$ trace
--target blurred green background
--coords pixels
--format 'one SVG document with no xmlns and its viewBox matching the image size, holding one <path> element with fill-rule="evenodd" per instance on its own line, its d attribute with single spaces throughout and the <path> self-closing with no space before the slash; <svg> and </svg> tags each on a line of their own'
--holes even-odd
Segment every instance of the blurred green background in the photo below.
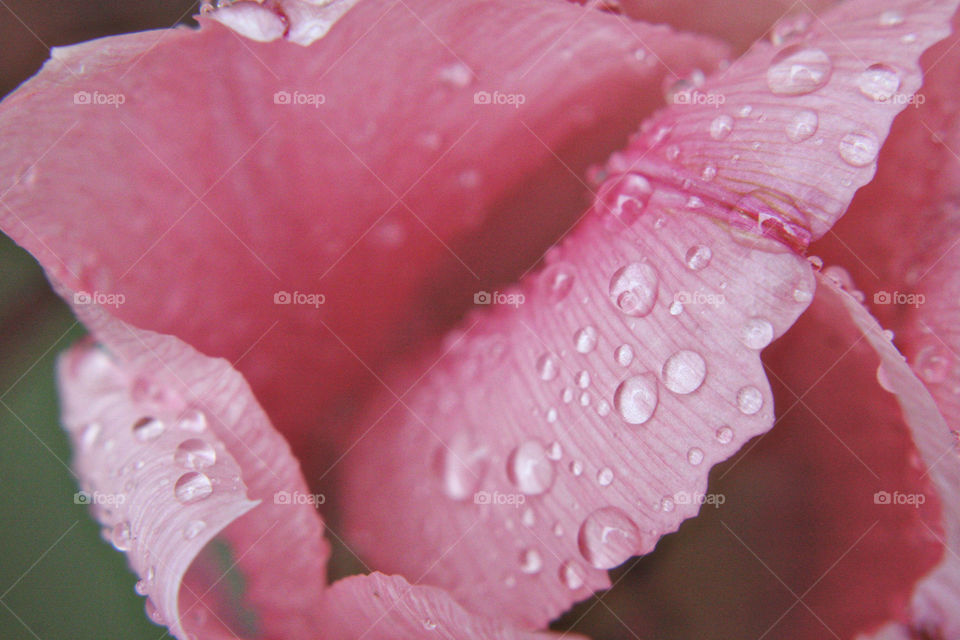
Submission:
<svg viewBox="0 0 960 640">
<path fill-rule="evenodd" d="M 101 539 L 98 527 L 85 506 L 75 504 L 76 481 L 69 467 L 71 453 L 66 436 L 59 425 L 53 370 L 57 354 L 83 334 L 67 307 L 52 292 L 35 260 L 5 237 L 0 235 L 0 513 L 0 637 L 4 640 L 104 639 L 155 640 L 168 636 L 163 628 L 152 625 L 143 613 L 143 599 L 132 591 L 136 578 L 127 568 L 124 557 Z M 49 55 L 49 48 L 113 34 L 190 22 L 198 3 L 179 0 L 149 3 L 97 0 L 0 0 L 0 95 L 6 95 L 35 72 Z"/>
</svg>

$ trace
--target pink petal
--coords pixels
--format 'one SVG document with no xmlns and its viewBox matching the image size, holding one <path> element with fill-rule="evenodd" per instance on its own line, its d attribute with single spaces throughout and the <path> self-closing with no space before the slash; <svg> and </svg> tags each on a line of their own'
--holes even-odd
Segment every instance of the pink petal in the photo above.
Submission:
<svg viewBox="0 0 960 640">
<path fill-rule="evenodd" d="M 440 3 L 418 0 L 401 4 L 362 2 L 347 13 L 325 37 L 307 48 L 280 40 L 258 45 L 219 25 L 128 35 L 57 50 L 42 72 L 3 102 L 0 118 L 6 141 L 0 163 L 6 207 L 0 207 L 0 226 L 37 256 L 53 276 L 80 291 L 123 294 L 118 316 L 135 326 L 177 336 L 204 353 L 234 360 L 278 427 L 302 445 L 320 431 L 326 439 L 349 422 L 343 418 L 377 381 L 360 360 L 374 368 L 460 318 L 477 288 L 516 277 L 582 213 L 580 173 L 619 146 L 641 117 L 663 103 L 659 88 L 669 69 L 712 68 L 727 50 L 722 45 L 558 3 L 464 0 Z M 280 292 L 324 295 L 324 305 L 276 305 L 273 297 Z M 75 104 L 76 98 L 123 95 L 123 105 Z M 525 104 L 475 104 L 477 91 L 505 97 Z"/>
<path fill-rule="evenodd" d="M 376 567 L 445 586 L 468 607 L 539 626 L 588 592 L 609 585 L 604 570 L 652 549 L 658 539 L 696 512 L 710 466 L 733 453 L 737 445 L 772 426 L 772 400 L 757 352 L 791 325 L 813 295 L 810 266 L 782 246 L 804 247 L 811 237 L 822 235 L 843 211 L 857 187 L 871 178 L 873 159 L 846 137 L 869 119 L 878 148 L 898 107 L 869 101 L 856 84 L 866 59 L 879 59 L 878 32 L 900 35 L 901 27 L 882 26 L 876 5 L 853 1 L 826 16 L 795 45 L 802 63 L 817 64 L 821 49 L 830 58 L 831 76 L 799 97 L 777 83 L 805 80 L 805 69 L 785 78 L 777 65 L 767 86 L 774 47 L 762 43 L 684 103 L 678 102 L 646 123 L 629 150 L 611 159 L 594 215 L 579 225 L 548 259 L 548 268 L 503 296 L 497 309 L 469 320 L 437 352 L 386 380 L 389 390 L 361 421 L 361 436 L 345 462 L 343 509 L 351 540 Z M 883 60 L 899 69 L 899 87 L 908 92 L 919 86 L 918 54 L 945 33 L 942 23 L 956 7 L 939 5 L 912 12 L 904 24 L 916 37 L 883 46 Z M 819 110 L 819 133 L 799 142 L 788 139 L 787 126 L 805 107 Z M 622 343 L 633 347 L 634 357 L 624 368 L 615 352 Z M 725 95 L 727 102 L 718 110 L 695 96 Z M 911 3 L 886 3 L 882 10 L 905 10 Z"/>
</svg>

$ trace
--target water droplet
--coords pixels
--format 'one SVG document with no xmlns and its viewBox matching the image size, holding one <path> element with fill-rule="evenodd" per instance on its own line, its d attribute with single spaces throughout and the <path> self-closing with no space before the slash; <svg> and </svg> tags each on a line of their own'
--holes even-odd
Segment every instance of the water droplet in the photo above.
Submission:
<svg viewBox="0 0 960 640">
<path fill-rule="evenodd" d="M 176 424 L 179 429 L 194 433 L 201 433 L 205 431 L 207 427 L 207 419 L 205 414 L 201 411 L 194 409 L 187 411 L 181 415 Z"/>
<path fill-rule="evenodd" d="M 652 189 L 648 181 L 642 176 L 632 173 L 628 173 L 609 178 L 600 189 L 595 208 L 605 221 L 605 226 L 614 231 L 621 231 L 624 225 L 629 226 L 636 222 L 642 214 L 652 193 Z"/>
<path fill-rule="evenodd" d="M 461 62 L 455 62 L 441 67 L 439 74 L 439 78 L 444 82 L 456 88 L 464 88 L 470 85 L 473 79 L 473 73 L 467 65 Z"/>
<path fill-rule="evenodd" d="M 694 466 L 697 466 L 701 464 L 704 458 L 704 452 L 700 449 L 695 447 L 690 449 L 687 453 L 687 459 L 690 464 Z"/>
<path fill-rule="evenodd" d="M 589 406 L 591 398 L 589 393 L 585 391 L 581 394 L 579 399 L 580 405 L 584 407 Z"/>
<path fill-rule="evenodd" d="M 658 391 L 656 379 L 652 374 L 647 373 L 627 378 L 617 388 L 614 394 L 614 405 L 623 420 L 629 424 L 637 425 L 646 423 L 652 416 L 658 404 Z"/>
<path fill-rule="evenodd" d="M 734 125 L 733 118 L 726 114 L 722 114 L 713 119 L 710 125 L 710 137 L 716 140 L 724 140 L 730 133 Z"/>
<path fill-rule="evenodd" d="M 605 507 L 592 512 L 582 523 L 578 536 L 578 546 L 583 557 L 593 566 L 599 569 L 611 569 L 623 563 L 640 547 L 641 542 L 639 528 L 623 511 L 615 507 Z"/>
<path fill-rule="evenodd" d="M 742 326 L 740 334 L 740 338 L 744 345 L 751 349 L 759 350 L 765 348 L 773 340 L 774 330 L 770 322 L 762 318 L 751 318 Z"/>
<path fill-rule="evenodd" d="M 583 472 L 583 464 L 579 461 L 575 460 L 570 462 L 569 468 L 570 472 L 576 477 L 579 477 Z"/>
<path fill-rule="evenodd" d="M 145 581 L 141 579 L 136 582 L 134 587 L 135 593 L 141 596 L 147 596 L 149 589 L 149 584 Z"/>
<path fill-rule="evenodd" d="M 820 49 L 797 44 L 781 49 L 772 59 L 766 75 L 768 87 L 776 95 L 800 95 L 810 93 L 826 85 L 832 72 L 832 63 L 828 55 Z"/>
<path fill-rule="evenodd" d="M 823 267 L 823 259 L 815 255 L 811 255 L 807 257 L 808 262 L 810 263 L 814 270 L 819 272 Z"/>
<path fill-rule="evenodd" d="M 612 275 L 609 286 L 609 296 L 618 309 L 625 314 L 636 317 L 641 317 L 651 313 L 658 295 L 659 278 L 655 269 L 646 263 L 631 263 L 619 269 Z"/>
<path fill-rule="evenodd" d="M 726 426 L 720 426 L 715 432 L 715 437 L 717 441 L 721 444 L 729 444 L 733 440 L 734 432 L 730 427 Z"/>
<path fill-rule="evenodd" d="M 789 41 L 798 38 L 804 34 L 809 27 L 811 20 L 811 15 L 808 13 L 797 13 L 797 14 L 786 16 L 777 22 L 771 29 L 770 38 L 771 42 L 776 46 L 780 46 Z"/>
<path fill-rule="evenodd" d="M 672 497 L 666 496 L 661 499 L 660 504 L 660 508 L 663 512 L 668 513 L 673 512 L 675 507 L 675 503 Z"/>
<path fill-rule="evenodd" d="M 738 109 L 737 113 L 738 117 L 742 118 L 746 118 L 750 116 L 753 110 L 752 105 L 743 105 Z"/>
<path fill-rule="evenodd" d="M 907 44 L 911 44 L 917 41 L 917 35 L 914 33 L 909 33 L 903 35 L 900 39 L 902 43 Z"/>
<path fill-rule="evenodd" d="M 796 288 L 793 293 L 793 297 L 796 302 L 802 303 L 811 301 L 813 296 L 811 292 L 802 289 Z"/>
<path fill-rule="evenodd" d="M 584 586 L 584 577 L 578 567 L 570 561 L 566 561 L 560 566 L 559 575 L 561 582 L 571 590 L 577 590 Z"/>
<path fill-rule="evenodd" d="M 569 388 L 564 388 L 561 395 L 561 399 L 565 404 L 569 404 L 573 399 L 573 390 Z"/>
<path fill-rule="evenodd" d="M 929 345 L 919 351 L 916 358 L 915 368 L 920 377 L 925 381 L 932 384 L 938 384 L 944 382 L 948 377 L 951 367 L 951 358 L 939 345 Z"/>
<path fill-rule="evenodd" d="M 558 373 L 558 365 L 556 360 L 552 354 L 546 353 L 539 357 L 536 363 L 536 369 L 541 380 L 550 381 L 556 378 Z"/>
<path fill-rule="evenodd" d="M 543 493 L 551 487 L 554 479 L 554 465 L 547 456 L 544 447 L 538 441 L 530 440 L 520 445 L 513 450 L 507 462 L 508 477 L 521 492 L 528 495 L 538 495 Z"/>
<path fill-rule="evenodd" d="M 165 429 L 164 423 L 158 419 L 150 417 L 143 417 L 136 421 L 133 426 L 133 432 L 135 437 L 141 441 L 147 441 L 152 440 L 160 436 Z"/>
<path fill-rule="evenodd" d="M 876 378 L 879 385 L 886 391 L 890 393 L 896 393 L 896 389 L 891 380 L 884 362 L 881 362 L 878 367 L 876 373 Z"/>
<path fill-rule="evenodd" d="M 537 574 L 542 568 L 543 563 L 541 555 L 536 549 L 528 549 L 521 554 L 521 571 L 526 574 Z"/>
<path fill-rule="evenodd" d="M 704 245 L 694 245 L 688 249 L 685 255 L 685 265 L 691 270 L 696 271 L 701 270 L 708 266 L 712 257 L 712 250 L 708 247 Z"/>
<path fill-rule="evenodd" d="M 587 354 L 591 352 L 596 348 L 598 337 L 597 330 L 592 326 L 586 326 L 575 333 L 574 340 L 575 346 L 577 351 L 582 354 Z"/>
<path fill-rule="evenodd" d="M 174 492 L 177 499 L 183 504 L 193 503 L 206 498 L 213 493 L 213 489 L 212 484 L 209 478 L 203 473 L 195 471 L 191 471 L 180 476 L 174 487 Z"/>
<path fill-rule="evenodd" d="M 554 525 L 552 530 L 554 535 L 557 537 L 562 537 L 564 533 L 564 528 L 560 522 L 556 522 Z"/>
<path fill-rule="evenodd" d="M 814 135 L 818 129 L 819 121 L 817 113 L 811 110 L 801 110 L 793 116 L 786 126 L 786 133 L 787 137 L 791 142 L 798 143 L 808 139 Z"/>
<path fill-rule="evenodd" d="M 423 621 L 424 630 L 432 631 L 436 629 L 438 625 L 436 622 L 429 618 L 428 618 Z"/>
<path fill-rule="evenodd" d="M 110 535 L 110 540 L 113 546 L 119 551 L 125 551 L 130 548 L 131 540 L 131 533 L 129 523 L 125 521 L 121 521 L 112 528 Z"/>
<path fill-rule="evenodd" d="M 628 344 L 622 344 L 615 350 L 615 360 L 620 366 L 627 367 L 633 362 L 634 356 L 633 348 Z"/>
<path fill-rule="evenodd" d="M 738 391 L 737 396 L 737 404 L 740 411 L 746 415 L 752 415 L 757 413 L 763 405 L 763 397 L 761 391 L 757 388 L 753 386 L 745 386 Z"/>
<path fill-rule="evenodd" d="M 858 88 L 863 95 L 876 102 L 887 102 L 899 89 L 901 80 L 897 71 L 888 65 L 878 63 L 870 66 L 858 76 L 857 81 Z"/>
<path fill-rule="evenodd" d="M 563 300 L 568 296 L 572 289 L 575 281 L 572 268 L 565 263 L 555 263 L 544 269 L 540 279 L 549 301 L 553 303 L 557 303 Z"/>
<path fill-rule="evenodd" d="M 556 408 L 551 407 L 547 412 L 546 416 L 547 422 L 552 424 L 556 422 L 558 418 L 558 413 Z"/>
<path fill-rule="evenodd" d="M 601 417 L 606 417 L 610 412 L 610 407 L 609 403 L 605 400 L 601 400 L 597 405 L 596 412 Z"/>
<path fill-rule="evenodd" d="M 578 386 L 582 389 L 586 389 L 590 384 L 590 376 L 588 372 L 582 369 L 577 375 L 576 381 Z"/>
<path fill-rule="evenodd" d="M 896 10 L 888 10 L 881 13 L 878 19 L 879 26 L 887 28 L 897 26 L 904 22 L 904 18 L 901 12 Z"/>
<path fill-rule="evenodd" d="M 852 132 L 843 136 L 839 143 L 838 147 L 839 153 L 842 159 L 849 164 L 856 167 L 862 167 L 871 164 L 876 158 L 880 147 L 879 142 L 874 134 L 867 132 Z"/>
<path fill-rule="evenodd" d="M 597 481 L 600 486 L 609 486 L 613 482 L 614 478 L 614 473 L 609 467 L 604 467 L 598 471 L 597 476 Z"/>
<path fill-rule="evenodd" d="M 696 352 L 688 350 L 680 350 L 669 357 L 665 362 L 662 368 L 662 376 L 664 384 L 670 391 L 679 394 L 688 394 L 698 389 L 704 381 L 706 373 L 706 365 L 701 355 Z"/>
<path fill-rule="evenodd" d="M 83 430 L 80 437 L 80 441 L 83 448 L 88 449 L 92 447 L 96 442 L 101 432 L 102 428 L 99 423 L 94 422 L 88 424 Z"/>
<path fill-rule="evenodd" d="M 521 521 L 523 525 L 529 528 L 534 526 L 536 522 L 535 514 L 531 508 L 526 508 L 521 516 Z"/>
<path fill-rule="evenodd" d="M 206 528 L 206 523 L 201 520 L 193 520 L 187 524 L 183 531 L 183 537 L 188 540 L 195 538 L 198 535 Z"/>
<path fill-rule="evenodd" d="M 684 309 L 683 305 L 679 300 L 675 300 L 669 308 L 669 313 L 673 316 L 677 316 L 681 314 Z"/>
<path fill-rule="evenodd" d="M 196 438 L 191 438 L 180 443 L 175 452 L 174 459 L 178 464 L 186 468 L 193 469 L 202 469 L 213 465 L 216 461 L 216 453 L 213 447 L 204 440 Z"/>
<path fill-rule="evenodd" d="M 562 447 L 559 442 L 555 441 L 547 448 L 546 456 L 551 460 L 556 461 L 562 459 Z"/>
<path fill-rule="evenodd" d="M 489 466 L 488 449 L 478 444 L 471 432 L 459 431 L 452 436 L 446 446 L 440 446 L 437 455 L 437 469 L 443 492 L 451 499 L 461 501 L 472 497 L 476 492 Z"/>
<path fill-rule="evenodd" d="M 703 168 L 701 172 L 701 178 L 706 181 L 712 181 L 716 177 L 717 173 L 717 167 L 711 163 L 707 163 Z"/>
</svg>

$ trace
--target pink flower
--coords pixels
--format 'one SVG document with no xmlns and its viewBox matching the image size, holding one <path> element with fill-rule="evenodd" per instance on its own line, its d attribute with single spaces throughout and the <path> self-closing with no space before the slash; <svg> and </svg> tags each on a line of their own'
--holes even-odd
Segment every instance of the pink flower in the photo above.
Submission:
<svg viewBox="0 0 960 640">
<path fill-rule="evenodd" d="M 948 34 L 956 2 L 854 0 L 785 17 L 747 47 L 780 13 L 768 4 L 662 7 L 638 1 L 608 11 L 549 0 L 275 2 L 231 4 L 207 13 L 200 28 L 135 33 L 58 49 L 40 73 L 0 103 L 2 199 L 0 227 L 35 256 L 93 336 L 62 356 L 59 371 L 64 423 L 74 441 L 76 468 L 97 518 L 140 577 L 149 615 L 179 638 L 533 637 L 575 603 L 612 586 L 608 570 L 649 554 L 604 605 L 632 636 L 960 638 L 958 395 L 956 160 L 957 38 Z M 327 582 L 331 540 L 357 554 L 370 574 Z M 210 558 L 213 541 L 230 552 L 247 585 L 240 598 L 223 586 Z M 669 21 L 689 33 L 640 21 Z M 614 635 L 595 620 L 589 632 Z"/>
</svg>

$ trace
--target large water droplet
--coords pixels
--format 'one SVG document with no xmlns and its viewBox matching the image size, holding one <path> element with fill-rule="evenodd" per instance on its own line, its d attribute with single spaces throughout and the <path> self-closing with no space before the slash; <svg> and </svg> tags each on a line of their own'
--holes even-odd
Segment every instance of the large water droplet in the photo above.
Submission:
<svg viewBox="0 0 960 640">
<path fill-rule="evenodd" d="M 712 251 L 708 246 L 698 244 L 689 248 L 685 255 L 685 265 L 691 270 L 696 271 L 701 270 L 708 266 L 712 257 Z"/>
<path fill-rule="evenodd" d="M 133 426 L 133 432 L 135 437 L 141 441 L 147 441 L 152 440 L 160 436 L 165 429 L 164 423 L 158 419 L 150 417 L 143 417 L 136 421 Z"/>
<path fill-rule="evenodd" d="M 136 582 L 134 587 L 135 593 L 141 596 L 146 596 L 149 591 L 149 583 L 141 579 Z"/>
<path fill-rule="evenodd" d="M 898 393 L 889 375 L 887 367 L 884 362 L 881 362 L 878 367 L 876 373 L 876 378 L 879 385 L 886 391 L 895 394 Z"/>
<path fill-rule="evenodd" d="M 615 350 L 615 357 L 616 361 L 620 366 L 627 367 L 633 362 L 634 356 L 633 348 L 628 344 L 622 344 Z"/>
<path fill-rule="evenodd" d="M 914 367 L 921 378 L 928 383 L 935 384 L 942 383 L 948 377 L 952 364 L 950 355 L 942 348 L 938 345 L 930 345 L 920 350 L 917 355 Z"/>
<path fill-rule="evenodd" d="M 609 296 L 619 310 L 628 315 L 638 317 L 645 316 L 652 311 L 658 295 L 659 279 L 657 272 L 653 267 L 645 263 L 631 263 L 617 270 L 611 278 L 609 286 Z"/>
<path fill-rule="evenodd" d="M 574 342 L 576 350 L 582 354 L 587 354 L 591 352 L 596 348 L 598 337 L 597 330 L 592 326 L 589 325 L 577 331 L 574 337 Z"/>
<path fill-rule="evenodd" d="M 744 345 L 751 349 L 759 350 L 765 348 L 773 340 L 774 330 L 770 322 L 762 318 L 749 318 L 741 329 L 740 338 Z"/>
<path fill-rule="evenodd" d="M 584 577 L 580 568 L 571 561 L 567 561 L 560 566 L 559 575 L 561 582 L 571 590 L 577 590 L 584 586 Z"/>
<path fill-rule="evenodd" d="M 887 102 L 898 90 L 900 86 L 900 77 L 897 71 L 888 65 L 878 63 L 870 66 L 858 76 L 857 81 L 858 88 L 863 95 L 876 102 Z"/>
<path fill-rule="evenodd" d="M 690 449 L 687 453 L 687 459 L 690 464 L 694 466 L 700 465 L 703 461 L 704 457 L 704 452 L 700 449 L 695 447 Z"/>
<path fill-rule="evenodd" d="M 736 400 L 739 410 L 746 415 L 752 415 L 757 413 L 761 408 L 763 404 L 763 397 L 761 391 L 757 388 L 753 386 L 745 386 L 738 391 Z"/>
<path fill-rule="evenodd" d="M 853 166 L 860 167 L 869 165 L 876 159 L 880 146 L 876 136 L 868 132 L 852 132 L 843 136 L 840 141 L 838 147 L 839 154 L 844 161 Z"/>
<path fill-rule="evenodd" d="M 649 183 L 641 174 L 628 173 L 609 178 L 601 188 L 595 206 L 596 211 L 604 218 L 606 228 L 619 232 L 625 225 L 630 227 L 642 214 L 653 191 Z"/>
<path fill-rule="evenodd" d="M 787 137 L 791 142 L 798 143 L 808 139 L 816 133 L 819 123 L 819 118 L 816 112 L 811 110 L 802 110 L 793 115 L 793 116 L 786 126 L 786 133 Z"/>
<path fill-rule="evenodd" d="M 214 449 L 210 444 L 203 440 L 198 438 L 191 438 L 180 443 L 177 448 L 174 455 L 174 460 L 180 465 L 186 468 L 193 469 L 202 469 L 213 465 L 216 461 L 216 453 Z"/>
<path fill-rule="evenodd" d="M 552 354 L 546 353 L 538 358 L 536 362 L 536 369 L 541 380 L 550 381 L 556 378 L 558 373 L 558 365 L 556 360 Z"/>
<path fill-rule="evenodd" d="M 201 411 L 193 409 L 183 413 L 177 421 L 177 426 L 182 430 L 194 433 L 203 433 L 207 427 L 207 419 L 205 414 Z"/>
<path fill-rule="evenodd" d="M 446 445 L 439 448 L 437 456 L 437 469 L 443 491 L 451 499 L 461 501 L 472 497 L 476 492 L 489 466 L 488 448 L 476 444 L 474 437 L 467 432 L 461 431 L 454 434 Z"/>
<path fill-rule="evenodd" d="M 131 534 L 129 522 L 123 521 L 118 523 L 112 528 L 110 538 L 112 545 L 119 551 L 125 551 L 130 548 L 131 540 Z"/>
<path fill-rule="evenodd" d="M 551 487 L 554 479 L 554 466 L 542 444 L 534 440 L 530 440 L 516 447 L 509 456 L 507 463 L 507 473 L 512 483 L 523 493 L 529 495 L 536 495 L 544 493 Z"/>
<path fill-rule="evenodd" d="M 592 512 L 584 521 L 578 533 L 578 545 L 582 555 L 591 565 L 599 569 L 610 569 L 622 564 L 639 548 L 641 542 L 639 528 L 623 511 L 615 507 L 605 507 Z"/>
<path fill-rule="evenodd" d="M 575 280 L 572 267 L 565 263 L 559 262 L 546 267 L 542 273 L 540 281 L 549 301 L 553 303 L 557 303 L 565 299 L 572 290 Z"/>
<path fill-rule="evenodd" d="M 810 93 L 826 85 L 832 72 L 832 63 L 829 56 L 820 49 L 799 44 L 795 44 L 780 50 L 772 59 L 766 75 L 768 87 L 774 93 L 780 95 L 800 95 Z"/>
<path fill-rule="evenodd" d="M 710 129 L 710 137 L 716 140 L 724 140 L 730 133 L 734 125 L 733 119 L 729 115 L 723 114 L 718 116 L 711 122 Z"/>
<path fill-rule="evenodd" d="M 203 500 L 213 493 L 213 489 L 212 484 L 209 478 L 203 473 L 195 471 L 191 471 L 180 476 L 175 484 L 174 489 L 175 496 L 180 503 L 187 504 Z"/>
<path fill-rule="evenodd" d="M 651 418 L 658 404 L 658 391 L 656 379 L 652 374 L 647 373 L 627 378 L 619 385 L 614 394 L 614 405 L 620 415 L 625 422 L 636 425 L 643 424 Z"/>
<path fill-rule="evenodd" d="M 698 389 L 702 384 L 706 375 L 706 363 L 699 353 L 689 350 L 680 350 L 669 357 L 665 362 L 662 368 L 662 376 L 664 385 L 671 391 L 678 394 L 688 394 Z"/>
<path fill-rule="evenodd" d="M 528 549 L 521 554 L 521 564 L 520 568 L 523 573 L 528 574 L 535 574 L 539 572 L 543 565 L 541 554 L 535 549 Z"/>
</svg>

